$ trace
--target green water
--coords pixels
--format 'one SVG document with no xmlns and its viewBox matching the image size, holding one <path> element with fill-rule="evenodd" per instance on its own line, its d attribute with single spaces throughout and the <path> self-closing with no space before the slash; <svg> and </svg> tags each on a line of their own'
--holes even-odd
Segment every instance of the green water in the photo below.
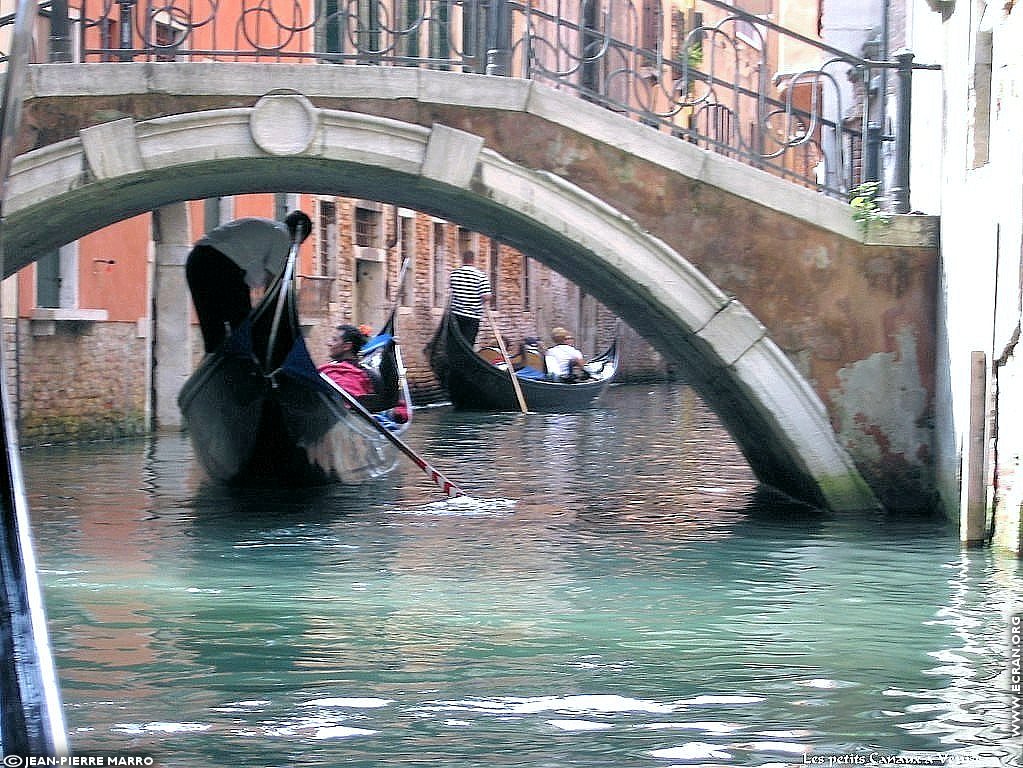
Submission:
<svg viewBox="0 0 1023 768">
<path fill-rule="evenodd" d="M 686 765 L 802 765 L 831 756 L 873 764 L 905 758 L 946 759 L 946 764 L 1019 765 L 1020 740 L 1009 738 L 1009 620 L 1023 609 L 1023 578 L 1018 560 L 986 550 L 960 551 L 954 530 L 934 520 L 842 517 L 800 509 L 760 492 L 728 436 L 685 387 L 614 387 L 601 408 L 583 415 L 459 414 L 443 408 L 420 411 L 407 441 L 475 498 L 446 501 L 411 463 L 381 482 L 327 491 L 229 493 L 206 486 L 182 437 L 27 451 L 23 461 L 71 745 L 76 751 L 152 755 L 160 766 L 482 766 L 669 768 Z"/>
</svg>

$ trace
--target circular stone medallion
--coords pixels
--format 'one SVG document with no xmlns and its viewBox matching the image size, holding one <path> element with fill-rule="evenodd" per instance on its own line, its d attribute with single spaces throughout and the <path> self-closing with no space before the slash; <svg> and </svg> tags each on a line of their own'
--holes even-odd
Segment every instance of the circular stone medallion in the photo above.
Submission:
<svg viewBox="0 0 1023 768">
<path fill-rule="evenodd" d="M 250 133 L 255 143 L 268 154 L 279 155 L 294 155 L 305 151 L 311 143 L 316 131 L 318 120 L 317 110 L 304 96 L 297 94 L 271 94 L 262 97 L 255 105 L 250 120 Z"/>
</svg>

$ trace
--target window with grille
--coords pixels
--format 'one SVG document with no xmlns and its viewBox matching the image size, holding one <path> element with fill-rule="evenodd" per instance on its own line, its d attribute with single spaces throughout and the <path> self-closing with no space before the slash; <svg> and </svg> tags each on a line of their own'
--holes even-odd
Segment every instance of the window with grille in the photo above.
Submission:
<svg viewBox="0 0 1023 768">
<path fill-rule="evenodd" d="M 496 240 L 490 239 L 490 264 L 489 277 L 492 291 L 491 306 L 496 309 L 498 304 L 498 298 L 500 267 L 500 255 L 499 244 Z"/>
<path fill-rule="evenodd" d="M 662 9 L 660 0 L 643 0 L 642 13 L 641 47 L 649 51 L 657 51 L 661 46 Z"/>
<path fill-rule="evenodd" d="M 445 238 L 445 226 L 441 223 L 435 223 L 433 227 L 433 269 L 434 273 L 433 288 L 433 304 L 436 308 L 446 305 L 447 277 L 448 268 L 447 264 Z"/>
<path fill-rule="evenodd" d="M 362 247 L 379 247 L 381 226 L 381 217 L 380 212 L 360 207 L 355 207 L 355 245 Z"/>
<path fill-rule="evenodd" d="M 473 233 L 469 230 L 460 227 L 457 232 L 458 246 L 458 256 L 460 260 L 463 253 L 467 251 L 473 251 L 475 254 L 475 247 Z"/>
<path fill-rule="evenodd" d="M 526 256 L 522 254 L 521 263 L 522 308 L 527 311 L 531 310 L 532 278 L 532 271 L 531 260 Z"/>
<path fill-rule="evenodd" d="M 336 275 L 337 233 L 337 207 L 334 202 L 321 200 L 318 204 L 317 271 L 319 275 L 332 277 Z"/>
</svg>

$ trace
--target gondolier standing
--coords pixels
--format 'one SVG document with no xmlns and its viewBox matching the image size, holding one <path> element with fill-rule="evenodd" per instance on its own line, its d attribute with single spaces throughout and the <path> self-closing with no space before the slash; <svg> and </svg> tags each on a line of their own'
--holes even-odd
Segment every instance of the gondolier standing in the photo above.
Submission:
<svg viewBox="0 0 1023 768">
<path fill-rule="evenodd" d="M 493 291 L 488 276 L 475 266 L 475 253 L 471 250 L 467 250 L 462 253 L 462 265 L 453 271 L 450 276 L 450 315 L 457 323 L 462 335 L 470 345 L 474 344 L 484 312 L 484 303 L 490 300 Z"/>
<path fill-rule="evenodd" d="M 201 328 L 206 353 L 216 350 L 226 337 L 229 329 L 234 330 L 252 309 L 251 290 L 265 288 L 273 277 L 281 271 L 297 231 L 301 243 L 311 233 L 311 221 L 303 211 L 292 211 L 282 222 L 267 218 L 253 217 L 240 218 L 217 227 L 198 240 L 190 252 L 186 262 L 186 277 Z"/>
</svg>

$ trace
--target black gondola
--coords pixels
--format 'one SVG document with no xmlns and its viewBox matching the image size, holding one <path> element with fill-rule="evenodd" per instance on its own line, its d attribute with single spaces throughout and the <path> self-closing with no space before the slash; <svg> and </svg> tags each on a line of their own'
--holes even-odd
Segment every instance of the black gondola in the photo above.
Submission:
<svg viewBox="0 0 1023 768">
<path fill-rule="evenodd" d="M 430 364 L 456 409 L 488 411 L 520 411 L 520 405 L 506 364 L 494 365 L 488 348 L 476 352 L 446 313 L 430 345 Z M 588 377 L 571 383 L 517 375 L 517 380 L 528 410 L 548 412 L 569 412 L 592 406 L 611 383 L 617 372 L 619 360 L 616 340 L 607 350 L 586 364 Z M 543 361 L 537 361 L 531 368 L 535 369 Z"/>
<path fill-rule="evenodd" d="M 297 244 L 292 246 L 285 269 L 250 314 L 216 351 L 208 353 L 182 389 L 177 400 L 198 459 L 211 479 L 231 485 L 360 483 L 392 471 L 398 460 L 398 452 L 380 429 L 348 407 L 336 389 L 318 373 L 303 339 L 299 322 L 294 275 Z M 379 395 L 369 409 L 383 413 L 400 402 L 411 403 L 397 342 L 393 336 L 394 312 L 380 333 L 364 346 L 363 364 L 375 371 Z M 404 423 L 383 422 L 398 435 L 409 427 L 411 408 Z"/>
</svg>

